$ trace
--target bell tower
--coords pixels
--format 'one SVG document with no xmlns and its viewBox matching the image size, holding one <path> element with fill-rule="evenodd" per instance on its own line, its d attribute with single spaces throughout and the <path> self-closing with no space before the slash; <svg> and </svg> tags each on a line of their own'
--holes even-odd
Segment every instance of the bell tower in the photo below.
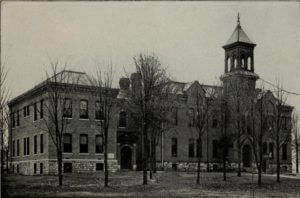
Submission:
<svg viewBox="0 0 300 198">
<path fill-rule="evenodd" d="M 240 17 L 238 13 L 237 21 L 237 25 L 235 29 L 229 39 L 223 47 L 225 51 L 225 59 L 224 66 L 225 64 L 224 74 L 220 77 L 223 83 L 224 89 L 224 95 L 229 94 L 232 90 L 232 85 L 233 83 L 235 88 L 237 86 L 241 89 L 245 91 L 254 91 L 255 87 L 256 81 L 259 77 L 254 71 L 254 49 L 256 44 L 252 42 L 242 28 L 240 22 Z"/>
</svg>

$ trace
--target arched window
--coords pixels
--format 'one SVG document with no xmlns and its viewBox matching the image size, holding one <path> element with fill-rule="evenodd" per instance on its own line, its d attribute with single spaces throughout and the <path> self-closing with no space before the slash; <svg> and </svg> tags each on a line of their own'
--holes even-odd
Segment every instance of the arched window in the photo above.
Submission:
<svg viewBox="0 0 300 198">
<path fill-rule="evenodd" d="M 126 127 L 127 125 L 127 115 L 125 111 L 121 111 L 119 115 L 119 127 Z"/>
<path fill-rule="evenodd" d="M 88 153 L 88 135 L 86 134 L 81 134 L 80 137 L 80 153 Z"/>
<path fill-rule="evenodd" d="M 237 59 L 235 57 L 234 62 L 234 69 L 238 68 L 237 67 Z"/>
<path fill-rule="evenodd" d="M 247 70 L 251 70 L 251 57 L 248 57 L 247 60 Z"/>
<path fill-rule="evenodd" d="M 226 68 L 227 68 L 226 72 L 231 71 L 231 59 L 229 56 L 226 61 Z"/>
<path fill-rule="evenodd" d="M 241 56 L 241 67 L 244 68 L 245 68 L 246 63 L 245 62 L 245 55 L 243 53 Z"/>
<path fill-rule="evenodd" d="M 67 133 L 63 135 L 63 152 L 68 153 L 72 153 L 72 135 Z"/>
</svg>

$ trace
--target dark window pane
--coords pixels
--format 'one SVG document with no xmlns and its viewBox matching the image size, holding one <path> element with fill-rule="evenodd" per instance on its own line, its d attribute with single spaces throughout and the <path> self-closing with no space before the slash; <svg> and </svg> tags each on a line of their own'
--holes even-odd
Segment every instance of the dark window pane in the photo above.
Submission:
<svg viewBox="0 0 300 198">
<path fill-rule="evenodd" d="M 101 102 L 96 102 L 95 105 L 95 119 L 98 120 L 103 120 L 104 118 L 103 106 L 99 103 Z"/>
<path fill-rule="evenodd" d="M 67 162 L 65 163 L 64 164 L 64 173 L 71 173 L 72 171 L 72 163 Z"/>
<path fill-rule="evenodd" d="M 213 158 L 217 158 L 218 156 L 218 141 L 217 140 L 213 140 Z"/>
<path fill-rule="evenodd" d="M 81 135 L 80 136 L 80 153 L 88 153 L 88 135 L 83 134 Z"/>
<path fill-rule="evenodd" d="M 34 136 L 34 154 L 37 154 L 37 136 Z"/>
<path fill-rule="evenodd" d="M 43 100 L 41 100 L 40 103 L 40 117 L 42 120 L 44 113 L 44 107 Z"/>
<path fill-rule="evenodd" d="M 282 160 L 287 160 L 287 145 L 288 144 L 284 143 L 282 145 Z"/>
<path fill-rule="evenodd" d="M 66 153 L 72 153 L 72 135 L 70 134 L 64 134 L 63 139 L 63 151 Z"/>
<path fill-rule="evenodd" d="M 96 171 L 100 171 L 104 170 L 104 166 L 103 163 L 96 163 Z"/>
<path fill-rule="evenodd" d="M 199 139 L 197 139 L 197 149 L 196 153 L 197 157 L 202 157 L 202 141 Z"/>
<path fill-rule="evenodd" d="M 43 163 L 40 163 L 40 174 L 43 174 Z"/>
<path fill-rule="evenodd" d="M 44 151 L 43 147 L 44 143 L 42 142 L 44 142 L 43 138 L 43 134 L 41 134 L 40 137 L 40 153 L 43 153 L 43 149 Z"/>
<path fill-rule="evenodd" d="M 103 140 L 102 135 L 96 135 L 95 143 L 96 147 L 96 153 L 103 153 Z"/>
<path fill-rule="evenodd" d="M 177 157 L 177 138 L 172 138 L 171 152 L 171 156 L 173 157 Z"/>
<path fill-rule="evenodd" d="M 66 98 L 65 100 L 64 98 L 63 109 L 63 117 L 70 118 L 72 118 L 72 103 L 71 99 Z"/>
<path fill-rule="evenodd" d="M 189 157 L 194 157 L 194 139 L 189 139 Z"/>
<path fill-rule="evenodd" d="M 121 111 L 123 112 L 120 112 L 119 117 L 119 127 L 126 127 L 127 125 L 127 116 L 125 111 Z"/>
<path fill-rule="evenodd" d="M 34 106 L 34 120 L 37 120 L 37 103 L 35 101 Z"/>
</svg>

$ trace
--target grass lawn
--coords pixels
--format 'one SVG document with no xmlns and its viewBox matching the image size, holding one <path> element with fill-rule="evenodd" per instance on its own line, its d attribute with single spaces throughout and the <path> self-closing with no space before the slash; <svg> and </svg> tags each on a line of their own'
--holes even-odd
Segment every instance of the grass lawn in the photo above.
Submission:
<svg viewBox="0 0 300 198">
<path fill-rule="evenodd" d="M 93 174 L 65 174 L 63 180 L 63 187 L 57 187 L 57 176 L 34 176 L 8 175 L 3 175 L 2 180 L 2 197 L 229 197 L 252 197 L 254 192 L 255 197 L 300 197 L 300 177 L 282 177 L 280 184 L 275 181 L 276 177 L 269 175 L 263 175 L 263 187 L 257 187 L 257 175 L 254 175 L 252 183 L 252 175 L 244 173 L 241 177 L 237 177 L 235 173 L 229 173 L 226 183 L 222 179 L 222 173 L 201 173 L 200 185 L 195 185 L 196 177 L 196 173 L 176 172 L 165 172 L 157 173 L 154 180 L 150 181 L 147 186 L 142 186 L 142 172 L 132 172 L 123 172 L 111 173 L 109 183 L 110 187 L 106 188 L 103 187 L 103 173 Z"/>
</svg>

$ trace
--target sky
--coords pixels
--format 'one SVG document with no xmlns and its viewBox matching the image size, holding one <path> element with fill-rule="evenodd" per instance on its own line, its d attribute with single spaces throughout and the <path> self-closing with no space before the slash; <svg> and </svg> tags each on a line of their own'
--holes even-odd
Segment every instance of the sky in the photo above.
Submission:
<svg viewBox="0 0 300 198">
<path fill-rule="evenodd" d="M 49 70 L 49 64 L 51 60 L 57 60 L 63 64 L 67 62 L 68 69 L 90 73 L 94 71 L 96 61 L 101 62 L 107 60 L 111 60 L 115 68 L 116 87 L 119 78 L 130 72 L 134 71 L 133 57 L 140 53 L 155 53 L 159 58 L 161 62 L 167 69 L 174 80 L 186 82 L 197 80 L 201 83 L 208 84 L 215 84 L 220 82 L 219 77 L 224 73 L 224 51 L 222 47 L 230 37 L 237 23 L 237 13 L 240 13 L 242 27 L 251 40 L 257 44 L 254 53 L 254 62 L 255 72 L 263 79 L 275 83 L 277 79 L 282 83 L 285 89 L 300 94 L 300 2 L 237 2 L 211 2 L 204 2 L 3 2 L 1 14 L 2 52 L 1 56 L 9 70 L 9 74 L 7 79 L 12 98 L 28 90 L 40 82 L 45 78 L 45 71 Z M 300 112 L 300 96 L 288 95 L 289 103 L 294 106 Z"/>
</svg>

